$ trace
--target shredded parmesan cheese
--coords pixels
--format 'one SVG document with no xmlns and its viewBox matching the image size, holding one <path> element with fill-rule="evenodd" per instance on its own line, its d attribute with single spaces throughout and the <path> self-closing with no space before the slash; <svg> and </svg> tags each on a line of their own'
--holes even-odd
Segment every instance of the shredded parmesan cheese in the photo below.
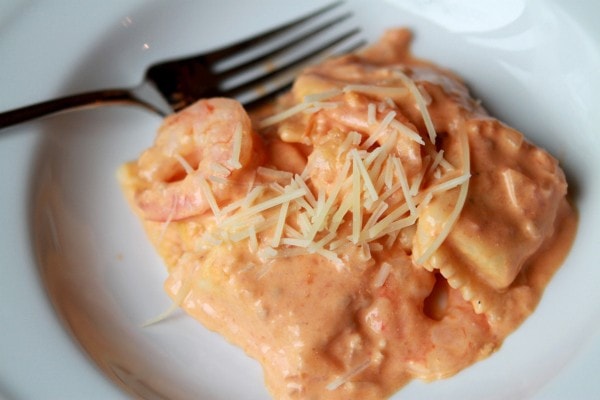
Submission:
<svg viewBox="0 0 600 400">
<path fill-rule="evenodd" d="M 276 249 L 280 243 L 289 208 L 289 202 L 285 202 L 287 203 L 283 203 L 280 209 L 279 215 L 277 223 L 273 237 L 271 241 L 271 246 Z"/>
<path fill-rule="evenodd" d="M 248 218 L 261 212 L 303 196 L 305 193 L 305 189 L 297 189 L 270 199 L 264 202 L 257 204 L 231 216 L 228 220 L 223 221 L 222 226 L 229 226 L 238 224 Z"/>
<path fill-rule="evenodd" d="M 467 132 L 461 132 L 460 137 L 460 141 L 462 156 L 463 177 L 468 177 L 460 184 L 460 188 L 456 204 L 448 218 L 444 223 L 443 229 L 424 252 L 420 255 L 416 261 L 417 265 L 423 265 L 440 246 L 449 234 L 452 228 L 460 215 L 465 202 L 469 187 L 470 167 L 470 152 Z"/>
<path fill-rule="evenodd" d="M 277 180 L 289 182 L 293 178 L 293 174 L 291 172 L 278 170 L 261 166 L 257 168 L 257 174 Z"/>
<path fill-rule="evenodd" d="M 348 382 L 351 378 L 359 374 L 368 368 L 371 363 L 371 360 L 367 360 L 362 363 L 347 372 L 329 383 L 326 387 L 327 390 L 332 391 L 337 389 L 341 386 Z"/>
<path fill-rule="evenodd" d="M 178 161 L 188 175 L 190 175 L 194 173 L 194 168 L 188 163 L 186 159 L 179 154 L 175 153 L 177 154 L 174 154 L 174 158 Z"/>
<path fill-rule="evenodd" d="M 391 159 L 403 193 L 406 203 L 411 214 L 416 214 L 416 208 L 413 202 L 412 197 L 409 191 L 409 186 L 405 172 L 401 162 L 398 157 L 392 157 Z"/>
<path fill-rule="evenodd" d="M 209 184 L 202 176 L 198 176 L 197 179 L 204 198 L 205 198 L 209 205 L 214 215 L 218 218 L 220 217 L 220 210 Z"/>
<path fill-rule="evenodd" d="M 421 145 L 424 145 L 425 143 L 422 137 L 416 132 L 410 128 L 408 126 L 397 120 L 393 120 L 390 124 L 392 127 L 396 129 L 403 134 L 407 136 L 412 140 L 416 142 Z"/>
<path fill-rule="evenodd" d="M 171 209 L 167 218 L 162 225 L 158 238 L 158 243 L 162 242 L 167 231 L 167 229 L 171 223 L 173 219 L 177 209 L 177 203 L 175 200 L 172 205 Z"/>
<path fill-rule="evenodd" d="M 367 171 L 365 166 L 358 153 L 354 148 L 351 152 L 353 162 L 357 167 L 368 193 L 371 197 L 373 201 L 377 200 L 378 194 L 374 186 L 370 176 Z"/>
<path fill-rule="evenodd" d="M 369 126 L 371 126 L 375 125 L 377 121 L 376 118 L 376 106 L 373 102 L 368 104 L 367 113 L 367 122 Z"/>
<path fill-rule="evenodd" d="M 310 112 L 315 112 L 322 108 L 331 107 L 337 107 L 340 103 L 328 103 L 317 101 L 313 101 L 309 102 L 303 102 L 296 105 L 290 108 L 279 113 L 269 117 L 261 121 L 258 128 L 265 128 L 274 125 L 283 121 L 297 114 L 305 111 L 310 110 Z"/>
<path fill-rule="evenodd" d="M 384 100 L 385 102 L 388 106 L 389 107 L 393 109 L 397 109 L 398 107 L 397 105 L 392 98 L 388 97 L 385 97 Z"/>
<path fill-rule="evenodd" d="M 383 285 L 387 279 L 391 271 L 392 267 L 392 265 L 386 262 L 382 262 L 380 267 L 374 279 L 373 284 L 374 288 L 379 288 L 383 286 Z"/>
<path fill-rule="evenodd" d="M 367 148 L 371 147 L 386 131 L 386 130 L 390 124 L 394 119 L 396 115 L 396 111 L 390 111 L 379 124 L 377 129 L 374 134 L 373 134 L 365 141 L 364 146 Z"/>
<path fill-rule="evenodd" d="M 372 85 L 351 84 L 347 85 L 343 88 L 343 92 L 355 92 L 375 95 L 389 97 L 403 97 L 409 93 L 406 88 L 396 87 L 387 87 Z"/>
<path fill-rule="evenodd" d="M 175 312 L 179 309 L 179 305 L 175 302 L 173 302 L 166 310 L 152 318 L 146 321 L 142 324 L 142 328 L 146 328 L 152 325 L 154 325 L 158 323 L 163 321 L 169 317 Z"/>
<path fill-rule="evenodd" d="M 242 128 L 241 123 L 238 123 L 234 131 L 233 136 L 232 154 L 230 159 L 228 160 L 228 164 L 234 169 L 240 169 L 242 166 L 239 160 L 241 150 L 242 138 Z"/>
<path fill-rule="evenodd" d="M 344 153 L 348 151 L 348 149 L 352 146 L 358 146 L 360 143 L 362 139 L 361 135 L 358 132 L 354 131 L 350 131 L 347 136 L 346 138 L 338 150 L 337 156 L 338 155 L 339 156 Z"/>
<path fill-rule="evenodd" d="M 307 103 L 311 103 L 318 102 L 320 101 L 329 99 L 338 95 L 342 93 L 342 90 L 337 89 L 333 89 L 328 91 L 317 93 L 312 94 L 304 96 L 304 102 Z"/>
<path fill-rule="evenodd" d="M 361 195 L 360 178 L 359 167 L 357 163 L 353 161 L 352 172 L 352 192 L 351 196 L 352 202 L 352 242 L 357 245 L 358 242 L 362 224 Z"/>
<path fill-rule="evenodd" d="M 428 111 L 427 106 L 427 101 L 423 97 L 421 91 L 417 87 L 414 81 L 411 79 L 403 72 L 399 69 L 395 69 L 394 71 L 396 74 L 403 82 L 409 90 L 416 102 L 419 110 L 421 112 L 425 126 L 429 135 L 431 143 L 435 144 L 436 136 L 436 132 L 431 118 Z"/>
<path fill-rule="evenodd" d="M 231 173 L 232 172 L 223 165 L 217 162 L 212 162 L 209 164 L 209 168 L 215 173 L 221 176 L 228 177 Z"/>
</svg>

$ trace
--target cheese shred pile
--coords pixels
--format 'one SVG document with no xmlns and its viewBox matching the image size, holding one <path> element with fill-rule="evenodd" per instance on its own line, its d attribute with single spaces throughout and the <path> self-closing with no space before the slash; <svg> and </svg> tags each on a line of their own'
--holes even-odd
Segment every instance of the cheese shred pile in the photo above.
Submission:
<svg viewBox="0 0 600 400">
<path fill-rule="evenodd" d="M 379 121 L 376 117 L 377 104 L 371 103 L 368 108 L 368 124 L 377 128 L 366 140 L 359 132 L 350 131 L 338 150 L 337 159 L 341 167 L 335 181 L 324 190 L 310 183 L 315 170 L 310 161 L 300 175 L 261 166 L 256 172 L 271 182 L 252 188 L 245 197 L 220 209 L 207 181 L 202 179 L 200 187 L 215 216 L 215 223 L 207 229 L 197 243 L 200 248 L 220 244 L 227 241 L 239 242 L 247 239 L 251 249 L 264 259 L 307 254 L 318 254 L 326 258 L 339 268 L 344 268 L 343 255 L 347 246 L 357 246 L 367 258 L 372 253 L 393 245 L 402 230 L 415 225 L 422 210 L 435 195 L 457 188 L 459 192 L 456 204 L 440 232 L 416 260 L 417 265 L 424 264 L 445 240 L 459 216 L 466 199 L 470 176 L 468 139 L 465 133 L 460 139 L 462 159 L 457 169 L 445 159 L 442 151 L 430 150 L 429 164 L 409 181 L 402 161 L 396 149 L 399 135 L 406 135 L 423 147 L 426 143 L 419 134 L 396 119 L 397 111 L 390 111 Z M 365 85 L 348 85 L 344 88 L 306 96 L 303 102 L 263 120 L 259 127 L 265 128 L 279 123 L 299 113 L 314 113 L 326 108 L 337 108 L 342 102 L 328 100 L 341 94 L 353 91 L 361 93 L 389 96 L 412 96 L 417 108 L 421 113 L 429 141 L 435 145 L 436 133 L 427 109 L 427 100 L 415 83 L 402 71 L 394 71 L 406 87 L 385 87 Z M 227 163 L 234 168 L 239 167 L 240 134 L 236 134 L 233 141 L 233 158 Z M 420 186 L 429 172 L 435 180 L 424 189 Z M 388 107 L 395 103 L 387 96 L 384 104 Z"/>
</svg>

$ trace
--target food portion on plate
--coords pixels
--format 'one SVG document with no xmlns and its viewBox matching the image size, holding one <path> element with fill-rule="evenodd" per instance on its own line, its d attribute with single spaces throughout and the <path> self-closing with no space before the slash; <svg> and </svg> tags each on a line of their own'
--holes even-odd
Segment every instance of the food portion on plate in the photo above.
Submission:
<svg viewBox="0 0 600 400">
<path fill-rule="evenodd" d="M 455 74 L 410 54 L 411 33 L 403 28 L 388 31 L 379 42 L 355 54 L 339 57 L 306 69 L 297 78 L 292 89 L 269 106 L 249 113 L 235 100 L 222 98 L 204 99 L 165 119 L 152 146 L 118 172 L 124 193 L 170 272 L 164 287 L 175 303 L 211 330 L 217 331 L 262 364 L 268 390 L 277 399 L 379 399 L 388 397 L 412 379 L 434 380 L 449 377 L 498 349 L 505 338 L 535 309 L 544 289 L 569 250 L 576 227 L 576 215 L 566 199 L 567 181 L 555 158 L 526 140 L 519 132 L 490 116 Z"/>
</svg>

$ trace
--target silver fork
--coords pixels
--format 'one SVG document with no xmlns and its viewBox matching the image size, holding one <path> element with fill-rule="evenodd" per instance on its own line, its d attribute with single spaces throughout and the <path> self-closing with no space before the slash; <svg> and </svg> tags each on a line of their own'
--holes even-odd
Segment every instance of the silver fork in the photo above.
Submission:
<svg viewBox="0 0 600 400">
<path fill-rule="evenodd" d="M 179 110 L 201 98 L 220 96 L 235 98 L 248 107 L 271 98 L 289 86 L 297 72 L 305 66 L 327 56 L 345 53 L 364 45 L 365 41 L 360 36 L 360 29 L 346 23 L 353 13 L 341 9 L 342 1 L 337 1 L 284 25 L 219 50 L 186 58 L 163 62 L 149 67 L 141 84 L 131 89 L 108 89 L 67 96 L 0 113 L 0 129 L 43 116 L 84 106 L 123 103 L 138 105 L 163 116 Z M 235 58 L 242 58 L 241 62 L 235 63 Z"/>
</svg>

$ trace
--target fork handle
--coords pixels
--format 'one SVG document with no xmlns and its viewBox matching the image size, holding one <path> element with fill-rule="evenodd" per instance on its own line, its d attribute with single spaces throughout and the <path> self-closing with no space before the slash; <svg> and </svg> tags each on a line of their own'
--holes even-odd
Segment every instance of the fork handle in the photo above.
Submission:
<svg viewBox="0 0 600 400">
<path fill-rule="evenodd" d="M 90 106 L 113 103 L 114 104 L 124 103 L 141 105 L 151 109 L 153 111 L 160 112 L 150 105 L 145 103 L 134 97 L 131 91 L 122 89 L 108 89 L 67 96 L 31 105 L 0 113 L 0 129 L 58 112 L 86 106 Z"/>
</svg>

